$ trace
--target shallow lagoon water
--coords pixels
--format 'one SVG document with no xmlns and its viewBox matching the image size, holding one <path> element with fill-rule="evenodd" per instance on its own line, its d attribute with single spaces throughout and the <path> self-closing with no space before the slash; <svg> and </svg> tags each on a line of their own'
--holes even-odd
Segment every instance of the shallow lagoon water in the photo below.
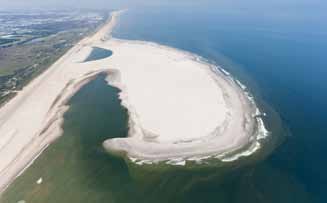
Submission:
<svg viewBox="0 0 327 203">
<path fill-rule="evenodd" d="M 303 188 L 297 185 L 296 181 L 290 179 L 283 174 L 265 165 L 241 168 L 237 165 L 226 167 L 209 167 L 205 165 L 197 168 L 192 167 L 175 167 L 159 166 L 155 168 L 147 166 L 138 166 L 107 154 L 102 147 L 102 142 L 106 139 L 114 137 L 123 137 L 127 135 L 127 111 L 121 107 L 118 97 L 119 90 L 108 85 L 105 79 L 106 75 L 102 74 L 86 85 L 69 101 L 70 109 L 64 116 L 65 120 L 63 125 L 64 135 L 48 148 L 8 189 L 0 199 L 1 203 L 14 203 L 22 200 L 35 203 L 76 202 L 119 202 L 123 203 L 148 202 L 195 202 L 253 202 L 258 195 L 262 198 L 269 198 L 269 200 L 279 200 L 279 198 L 300 202 L 307 198 Z M 283 179 L 282 184 L 277 185 L 279 189 L 277 193 L 261 181 L 268 182 L 274 182 L 279 179 Z M 300 193 L 300 196 L 288 196 L 290 189 Z M 262 173 L 266 170 L 273 172 L 273 176 Z M 40 184 L 36 184 L 40 177 L 44 181 Z M 260 190 L 265 191 L 263 196 Z"/>
<path fill-rule="evenodd" d="M 110 193 L 116 188 L 122 191 L 127 190 L 132 186 L 129 182 L 129 178 L 126 166 L 123 161 L 109 156 L 102 148 L 102 142 L 106 139 L 112 137 L 121 137 L 126 136 L 127 130 L 127 113 L 125 109 L 120 106 L 120 102 L 117 96 L 119 90 L 108 85 L 104 79 L 105 75 L 101 75 L 96 79 L 85 86 L 69 101 L 70 109 L 64 116 L 65 121 L 63 127 L 64 131 L 64 135 L 49 147 L 22 176 L 21 175 L 0 199 L 0 202 L 17 202 L 21 200 L 28 202 L 97 202 L 113 198 Z M 123 197 L 125 193 L 119 192 L 115 194 L 115 198 Z M 39 185 L 35 182 L 41 177 L 44 181 Z M 115 185 L 120 184 L 118 188 Z"/>
<path fill-rule="evenodd" d="M 83 62 L 87 62 L 103 59 L 111 56 L 114 53 L 110 50 L 109 50 L 97 47 L 93 47 L 91 52 L 88 56 Z"/>
<path fill-rule="evenodd" d="M 124 109 L 120 107 L 117 97 L 118 90 L 107 85 L 102 75 L 81 89 L 70 101 L 71 109 L 65 114 L 64 135 L 48 148 L 24 174 L 16 180 L 0 200 L 5 203 L 22 201 L 31 202 L 186 202 L 222 202 L 227 203 L 252 202 L 326 202 L 324 181 L 326 180 L 324 160 L 324 114 L 322 105 L 327 100 L 323 90 L 326 85 L 323 80 L 326 62 L 321 60 L 326 42 L 323 38 L 307 38 L 308 34 L 317 36 L 319 29 L 308 33 L 300 32 L 308 29 L 303 29 L 301 19 L 293 18 L 283 22 L 272 18 L 270 23 L 267 19 L 258 19 L 243 12 L 215 11 L 207 8 L 197 9 L 197 19 L 192 18 L 194 11 L 183 8 L 161 8 L 160 12 L 149 8 L 148 12 L 131 10 L 123 15 L 115 35 L 119 37 L 154 41 L 190 51 L 206 57 L 231 72 L 251 89 L 253 93 L 261 97 L 280 113 L 293 134 L 265 161 L 241 167 L 232 165 L 227 172 L 220 168 L 185 169 L 177 168 L 162 171 L 151 168 L 140 168 L 129 165 L 125 161 L 106 154 L 101 147 L 101 142 L 107 138 L 125 136 L 127 132 L 127 115 Z M 44 182 L 39 185 L 35 182 L 42 176 Z M 167 21 L 167 16 L 174 17 L 175 21 Z M 156 19 L 156 24 L 151 23 L 150 19 Z M 290 31 L 297 28 L 296 33 Z M 315 67 L 315 73 L 310 67 Z M 309 25 L 315 29 L 314 24 Z"/>
</svg>

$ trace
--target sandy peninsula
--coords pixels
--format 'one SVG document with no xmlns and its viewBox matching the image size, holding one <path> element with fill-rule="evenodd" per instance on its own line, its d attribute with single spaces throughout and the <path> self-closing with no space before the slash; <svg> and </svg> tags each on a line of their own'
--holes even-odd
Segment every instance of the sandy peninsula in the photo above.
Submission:
<svg viewBox="0 0 327 203">
<path fill-rule="evenodd" d="M 108 83 L 119 88 L 122 104 L 129 111 L 129 134 L 127 138 L 111 139 L 104 142 L 104 146 L 109 152 L 125 154 L 132 160 L 139 164 L 163 161 L 173 164 L 183 164 L 187 160 L 197 160 L 212 156 L 229 161 L 234 160 L 241 156 L 249 155 L 259 147 L 258 139 L 267 134 L 262 121 L 258 116 L 260 114 L 253 100 L 240 84 L 227 73 L 218 67 L 205 62 L 199 57 L 187 52 L 149 42 L 121 40 L 113 38 L 109 35 L 115 25 L 120 12 L 114 12 L 110 21 L 92 36 L 84 39 L 77 44 L 45 72 L 30 83 L 14 98 L 0 109 L 0 191 L 4 189 L 52 142 L 62 134 L 61 126 L 64 112 L 69 108 L 66 104 L 68 99 L 85 84 L 98 74 L 104 72 L 108 74 Z M 107 58 L 94 61 L 84 62 L 91 52 L 93 47 L 111 50 L 114 54 Z M 230 153 L 240 149 L 245 149 L 240 152 L 229 157 Z"/>
</svg>

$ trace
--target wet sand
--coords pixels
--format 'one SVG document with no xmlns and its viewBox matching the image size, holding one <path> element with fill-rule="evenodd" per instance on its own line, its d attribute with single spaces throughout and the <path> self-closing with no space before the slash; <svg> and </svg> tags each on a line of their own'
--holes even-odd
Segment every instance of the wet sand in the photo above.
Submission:
<svg viewBox="0 0 327 203">
<path fill-rule="evenodd" d="M 120 12 L 114 12 L 111 20 L 92 36 L 84 39 L 76 45 L 46 71 L 29 84 L 10 101 L 0 109 L 0 191 L 4 189 L 52 142 L 62 134 L 63 113 L 69 108 L 66 104 L 68 99 L 85 84 L 98 74 L 104 72 L 108 74 L 108 83 L 122 90 L 120 97 L 129 114 L 129 134 L 127 138 L 111 139 L 104 142 L 104 147 L 111 153 L 123 152 L 138 163 L 163 161 L 167 160 L 174 164 L 183 164 L 185 160 L 189 160 L 212 156 L 220 157 L 227 153 L 240 149 L 250 144 L 255 147 L 245 151 L 247 155 L 259 146 L 255 139 L 265 130 L 256 117 L 258 113 L 256 106 L 237 82 L 214 66 L 204 62 L 194 55 L 190 53 L 149 42 L 132 41 L 115 39 L 110 36 L 111 31 L 115 25 Z M 107 58 L 94 61 L 82 62 L 91 54 L 92 46 L 110 50 L 114 53 Z"/>
</svg>

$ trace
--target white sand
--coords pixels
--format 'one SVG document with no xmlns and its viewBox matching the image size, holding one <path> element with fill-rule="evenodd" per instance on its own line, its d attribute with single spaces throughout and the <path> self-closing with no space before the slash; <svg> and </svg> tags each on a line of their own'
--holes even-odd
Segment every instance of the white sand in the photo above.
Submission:
<svg viewBox="0 0 327 203">
<path fill-rule="evenodd" d="M 61 126 L 63 113 L 69 108 L 65 105 L 67 101 L 77 90 L 100 72 L 107 72 L 109 83 L 121 89 L 122 104 L 128 109 L 130 117 L 130 130 L 128 138 L 107 140 L 104 145 L 109 152 L 125 151 L 132 160 L 140 160 L 148 163 L 167 159 L 172 164 L 183 164 L 188 159 L 213 155 L 218 156 L 235 150 L 245 146 L 256 140 L 258 119 L 254 118 L 256 107 L 236 82 L 211 65 L 202 62 L 189 53 L 152 43 L 144 42 L 113 39 L 108 35 L 116 23 L 117 11 L 113 16 L 112 20 L 94 35 L 81 41 L 44 73 L 29 84 L 13 99 L 0 109 L 0 192 L 18 175 L 54 140 L 62 134 Z M 105 59 L 84 63 L 80 62 L 89 55 L 93 46 L 112 50 L 114 55 Z"/>
<path fill-rule="evenodd" d="M 177 159 L 176 163 L 183 163 L 185 159 L 191 159 L 195 157 L 206 157 L 211 154 L 217 156 L 224 153 L 233 151 L 251 143 L 251 139 L 255 138 L 257 122 L 255 118 L 255 106 L 242 89 L 232 78 L 228 77 L 218 70 L 214 74 L 212 65 L 196 60 L 195 56 L 185 52 L 151 43 L 112 39 L 108 44 L 114 54 L 107 62 L 117 69 L 120 77 L 109 77 L 109 83 L 122 89 L 121 98 L 125 107 L 130 111 L 130 132 L 128 138 L 120 138 L 107 140 L 104 145 L 109 152 L 126 152 L 134 160 L 145 160 L 149 163 L 166 160 Z"/>
</svg>

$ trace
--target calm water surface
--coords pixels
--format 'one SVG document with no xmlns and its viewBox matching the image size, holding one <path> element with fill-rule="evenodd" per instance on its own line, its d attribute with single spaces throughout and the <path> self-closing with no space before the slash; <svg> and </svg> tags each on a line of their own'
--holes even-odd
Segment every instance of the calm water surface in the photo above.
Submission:
<svg viewBox="0 0 327 203">
<path fill-rule="evenodd" d="M 233 73 L 252 89 L 254 94 L 258 94 L 276 110 L 277 110 L 290 129 L 292 136 L 288 137 L 282 146 L 264 162 L 260 172 L 252 174 L 262 177 L 250 188 L 243 188 L 243 194 L 253 189 L 260 191 L 260 195 L 256 197 L 256 202 L 274 202 L 264 196 L 267 192 L 261 184 L 265 184 L 281 198 L 277 202 L 298 202 L 282 197 L 282 190 L 286 189 L 291 197 L 306 193 L 312 202 L 327 202 L 327 156 L 327 130 L 326 126 L 327 116 L 327 57 L 327 13 L 325 12 L 327 5 L 321 1 L 302 1 L 293 4 L 282 3 L 275 6 L 250 5 L 239 8 L 235 5 L 227 7 L 212 6 L 188 7 L 172 7 L 143 10 L 137 9 L 131 10 L 122 16 L 121 22 L 116 30 L 116 35 L 123 38 L 136 39 L 141 39 L 158 42 L 194 52 L 210 59 Z M 286 187 L 284 181 L 293 183 L 303 190 L 299 193 Z M 308 4 L 300 4 L 304 2 Z"/>
<path fill-rule="evenodd" d="M 229 203 L 250 202 L 278 203 L 327 202 L 327 161 L 325 157 L 327 153 L 326 141 L 327 89 L 326 72 L 327 62 L 325 58 L 327 43 L 327 26 L 324 9 L 312 10 L 308 8 L 296 9 L 280 7 L 269 10 L 259 10 L 227 8 L 221 9 L 204 7 L 170 7 L 131 9 L 123 15 L 115 32 L 115 36 L 124 38 L 153 41 L 194 52 L 211 60 L 231 72 L 250 88 L 255 95 L 259 96 L 277 110 L 292 133 L 277 150 L 262 162 L 242 168 L 234 167 L 227 174 L 218 168 L 209 168 L 198 170 L 187 170 L 180 168 L 171 171 L 159 172 L 150 168 L 143 169 L 130 167 L 121 159 L 113 157 L 105 153 L 101 145 L 104 140 L 113 137 L 123 137 L 127 135 L 127 111 L 120 106 L 117 89 L 107 85 L 102 75 L 82 88 L 70 101 L 71 109 L 65 114 L 64 135 L 48 148 L 24 174 L 20 176 L 0 199 L 0 203 L 14 203 L 22 200 L 35 203 L 54 202 L 117 202 L 121 203 L 172 202 L 218 202 Z M 35 182 L 42 176 L 44 182 L 39 185 Z"/>
<path fill-rule="evenodd" d="M 93 47 L 91 53 L 89 55 L 83 62 L 87 62 L 103 59 L 111 56 L 114 53 L 110 50 L 109 50 L 97 47 Z"/>
</svg>

